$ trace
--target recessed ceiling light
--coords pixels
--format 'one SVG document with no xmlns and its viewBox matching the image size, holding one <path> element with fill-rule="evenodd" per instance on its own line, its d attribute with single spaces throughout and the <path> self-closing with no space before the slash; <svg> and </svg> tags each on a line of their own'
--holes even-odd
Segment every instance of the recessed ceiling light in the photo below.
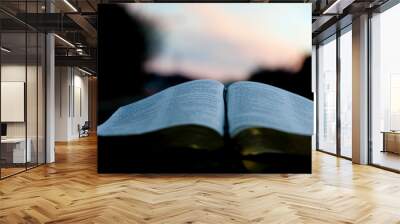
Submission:
<svg viewBox="0 0 400 224">
<path fill-rule="evenodd" d="M 78 12 L 78 10 L 67 0 L 63 0 L 65 4 L 69 6 L 74 12 Z"/>
<path fill-rule="evenodd" d="M 4 47 L 1 47 L 1 49 L 0 47 L 1 51 L 8 53 L 9 53 L 12 51 Z"/>
<path fill-rule="evenodd" d="M 73 44 L 62 37 L 56 34 L 53 35 L 63 42 L 73 48 L 75 48 L 75 44 L 74 46 Z"/>
<path fill-rule="evenodd" d="M 84 73 L 90 76 L 94 75 L 93 74 L 79 67 L 77 67 L 78 69 L 79 70 Z"/>
</svg>

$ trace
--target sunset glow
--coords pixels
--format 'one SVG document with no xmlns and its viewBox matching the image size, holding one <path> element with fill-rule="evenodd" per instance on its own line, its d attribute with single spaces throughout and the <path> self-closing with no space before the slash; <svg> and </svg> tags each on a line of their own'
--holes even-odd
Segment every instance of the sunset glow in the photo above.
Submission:
<svg viewBox="0 0 400 224">
<path fill-rule="evenodd" d="M 193 78 L 210 78 L 224 81 L 246 79 L 256 68 L 281 69 L 294 71 L 299 69 L 305 56 L 310 55 L 311 49 L 311 4 L 272 4 L 210 3 L 158 3 L 146 4 L 146 3 L 123 4 L 129 12 L 154 24 L 161 38 L 161 49 L 146 64 L 147 71 L 165 75 L 177 73 Z"/>
</svg>

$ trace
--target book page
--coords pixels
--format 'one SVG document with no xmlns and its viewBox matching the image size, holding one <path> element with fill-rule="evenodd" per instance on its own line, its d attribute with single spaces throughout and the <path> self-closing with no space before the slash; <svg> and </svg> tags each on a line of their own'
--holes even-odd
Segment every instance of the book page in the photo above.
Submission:
<svg viewBox="0 0 400 224">
<path fill-rule="evenodd" d="M 256 127 L 272 129 L 292 134 L 311 136 L 313 132 L 313 102 L 303 97 L 279 88 L 264 84 L 255 82 L 241 81 L 233 84 L 228 87 L 227 98 L 227 112 L 229 128 L 229 133 L 232 137 L 244 129 Z"/>
<path fill-rule="evenodd" d="M 210 80 L 198 80 L 187 82 L 167 89 L 147 98 L 119 108 L 109 119 L 98 127 L 98 135 L 103 136 L 116 136 L 137 135 L 179 125 L 198 125 L 205 126 L 214 130 L 223 136 L 224 128 L 224 102 L 223 95 L 224 87 L 222 83 Z"/>
</svg>

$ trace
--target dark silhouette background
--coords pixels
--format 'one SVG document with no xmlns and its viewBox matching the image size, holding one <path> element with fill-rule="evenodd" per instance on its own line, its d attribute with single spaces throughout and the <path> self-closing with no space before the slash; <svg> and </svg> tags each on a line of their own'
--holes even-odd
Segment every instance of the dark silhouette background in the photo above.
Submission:
<svg viewBox="0 0 400 224">
<path fill-rule="evenodd" d="M 103 123 L 113 112 L 121 106 L 137 100 L 138 96 L 142 95 L 145 81 L 145 76 L 143 68 L 144 61 L 150 56 L 149 39 L 145 31 L 146 27 L 145 24 L 129 15 L 122 7 L 114 4 L 109 5 L 99 5 L 98 9 L 99 11 L 98 24 L 102 24 L 98 28 L 98 102 L 99 108 L 98 114 L 99 124 Z"/>
<path fill-rule="evenodd" d="M 268 84 L 284 89 L 302 96 L 307 98 L 313 101 L 313 95 L 311 91 L 311 84 L 312 80 L 311 71 L 311 57 L 307 57 L 304 61 L 302 67 L 300 71 L 296 73 L 291 73 L 281 70 L 269 71 L 271 70 L 261 68 L 256 71 L 250 76 L 249 81 L 253 81 Z"/>
</svg>

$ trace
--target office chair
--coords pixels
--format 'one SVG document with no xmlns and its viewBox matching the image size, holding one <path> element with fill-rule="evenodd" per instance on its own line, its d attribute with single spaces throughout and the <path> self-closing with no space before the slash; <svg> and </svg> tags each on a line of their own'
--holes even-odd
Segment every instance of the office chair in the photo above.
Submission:
<svg viewBox="0 0 400 224">
<path fill-rule="evenodd" d="M 83 137 L 87 137 L 89 134 L 90 124 L 89 126 L 89 121 L 85 121 L 85 123 L 80 127 L 79 123 L 78 126 L 79 138 Z"/>
</svg>

